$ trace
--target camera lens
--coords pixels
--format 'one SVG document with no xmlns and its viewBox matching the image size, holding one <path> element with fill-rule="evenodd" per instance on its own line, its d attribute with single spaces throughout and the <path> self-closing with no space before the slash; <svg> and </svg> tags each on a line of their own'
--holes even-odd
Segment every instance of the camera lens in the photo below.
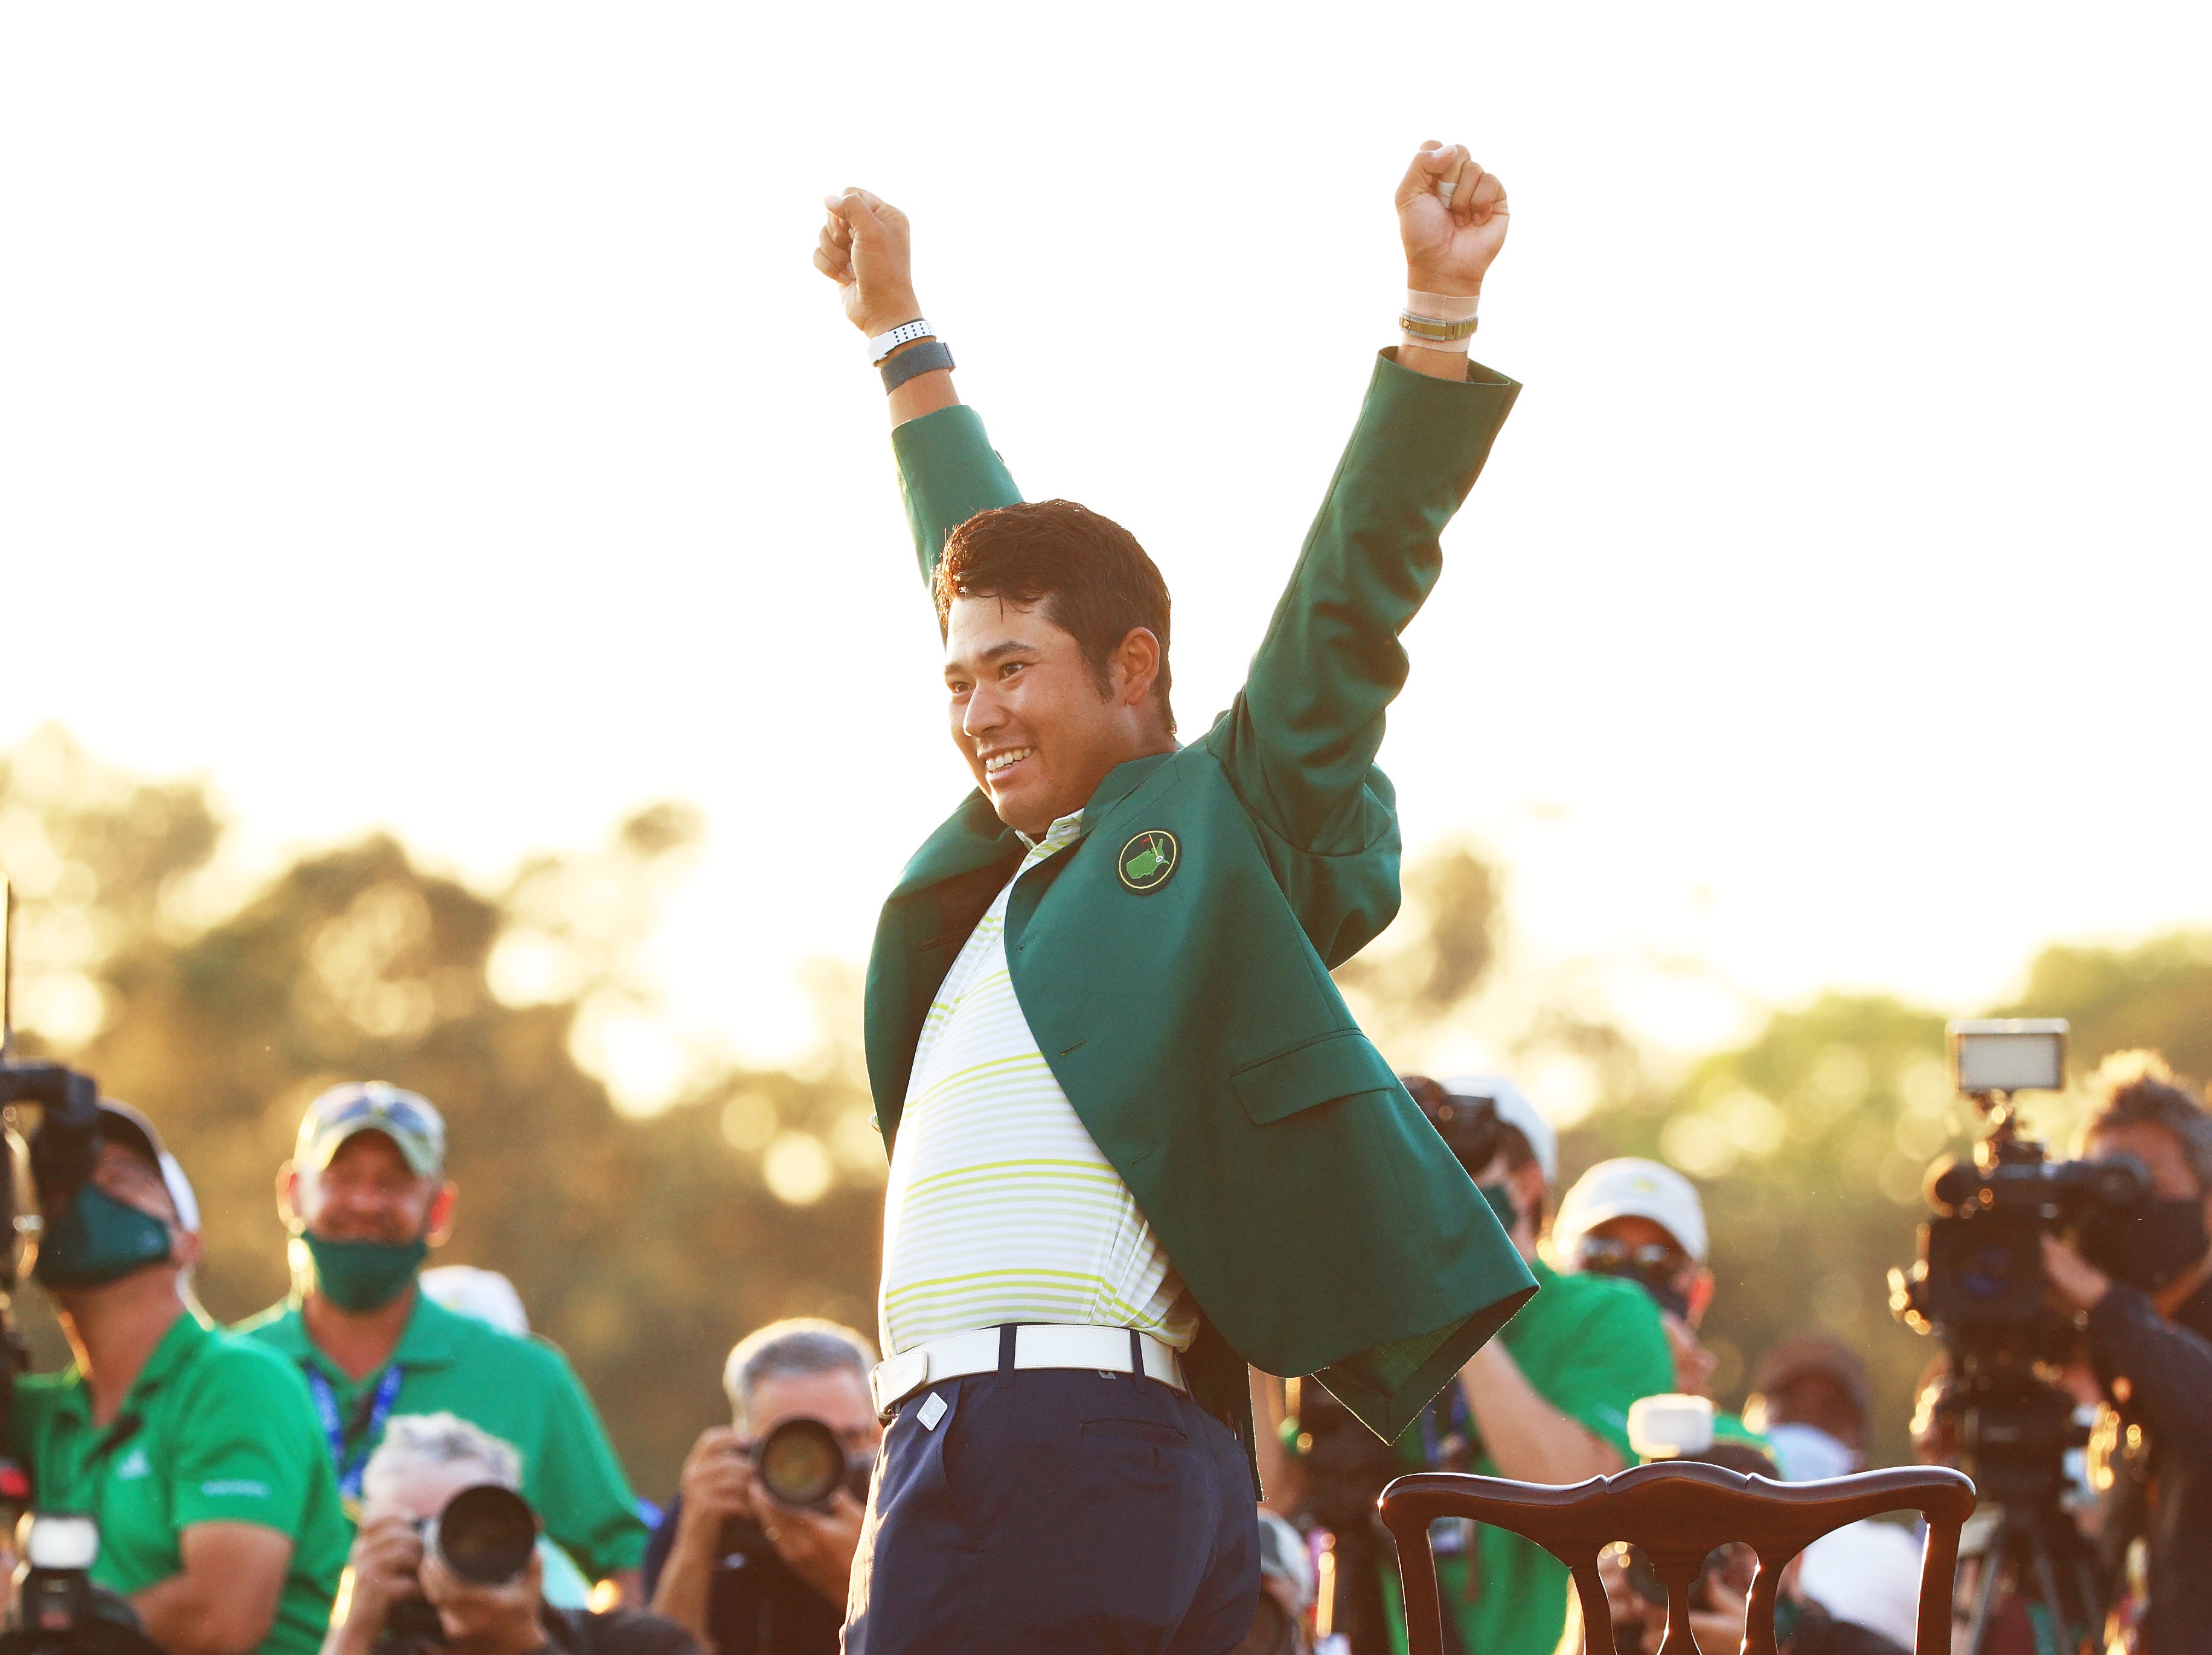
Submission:
<svg viewBox="0 0 2212 1655">
<path fill-rule="evenodd" d="M 756 1469 L 771 1496 L 786 1506 L 802 1507 L 825 1505 L 848 1476 L 848 1457 L 836 1433 L 823 1421 L 809 1418 L 794 1418 L 781 1423 L 755 1445 L 753 1454 Z"/>
<path fill-rule="evenodd" d="M 476 1585 L 504 1585 L 521 1574 L 529 1562 L 539 1530 L 538 1519 L 527 1503 L 509 1488 L 487 1483 L 466 1488 L 455 1494 L 440 1514 L 431 1541 L 439 1556 L 458 1579 Z"/>
</svg>

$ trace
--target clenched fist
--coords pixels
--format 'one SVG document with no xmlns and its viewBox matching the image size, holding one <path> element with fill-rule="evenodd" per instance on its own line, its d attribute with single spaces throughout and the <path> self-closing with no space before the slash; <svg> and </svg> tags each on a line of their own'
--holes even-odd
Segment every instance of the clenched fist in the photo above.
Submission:
<svg viewBox="0 0 2212 1655">
<path fill-rule="evenodd" d="M 1396 199 L 1410 289 L 1467 296 L 1480 292 L 1483 276 L 1501 249 L 1507 231 L 1509 214 L 1503 183 L 1473 162 L 1465 147 L 1428 141 L 1415 155 L 1398 189 Z"/>
<path fill-rule="evenodd" d="M 849 188 L 825 199 L 828 218 L 813 256 L 816 267 L 839 284 L 846 314 L 863 333 L 872 336 L 892 329 L 922 314 L 915 297 L 910 270 L 910 227 L 905 214 L 865 190 Z"/>
</svg>

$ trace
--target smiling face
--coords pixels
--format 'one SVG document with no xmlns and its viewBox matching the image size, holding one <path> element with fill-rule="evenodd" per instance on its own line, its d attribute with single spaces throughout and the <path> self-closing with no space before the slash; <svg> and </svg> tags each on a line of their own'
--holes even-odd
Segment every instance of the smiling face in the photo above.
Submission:
<svg viewBox="0 0 2212 1655">
<path fill-rule="evenodd" d="M 1134 628 L 1108 656 L 1103 682 L 1075 636 L 1048 618 L 1045 601 L 1024 605 L 996 596 L 961 596 L 946 611 L 945 676 L 951 738 L 1002 821 L 1033 837 L 1042 835 L 1054 821 L 1082 807 L 1109 770 L 1132 758 L 1173 750 L 1151 694 L 1159 666 L 1159 646 L 1149 630 Z"/>
<path fill-rule="evenodd" d="M 392 1138 L 380 1131 L 365 1129 L 348 1138 L 318 1173 L 286 1169 L 284 1207 L 312 1232 L 327 1241 L 369 1240 L 404 1244 L 428 1234 L 435 1242 L 451 1220 L 452 1187 L 435 1177 L 416 1176 Z"/>
</svg>

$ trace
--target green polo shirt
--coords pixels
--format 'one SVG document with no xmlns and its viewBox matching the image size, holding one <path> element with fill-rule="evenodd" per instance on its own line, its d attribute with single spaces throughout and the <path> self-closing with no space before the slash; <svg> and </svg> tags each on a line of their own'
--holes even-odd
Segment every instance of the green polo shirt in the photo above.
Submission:
<svg viewBox="0 0 2212 1655">
<path fill-rule="evenodd" d="M 1674 1390 L 1674 1366 L 1659 1312 L 1643 1287 L 1626 1279 L 1582 1273 L 1562 1275 L 1540 1259 L 1529 1264 L 1540 1289 L 1498 1336 L 1537 1394 L 1614 1449 L 1625 1466 L 1638 1463 L 1626 1432 L 1629 1409 L 1638 1397 Z M 1552 1655 L 1565 1629 L 1571 1579 L 1569 1569 L 1531 1541 L 1485 1524 L 1478 1528 L 1479 1587 L 1470 1600 L 1463 1559 L 1440 1558 L 1437 1578 L 1448 1612 L 1455 1613 L 1466 1647 L 1484 1655 Z M 1401 1655 L 1406 1647 L 1395 1570 L 1387 1570 L 1394 1647 Z M 1419 1462 L 1419 1427 L 1401 1441 L 1401 1451 Z M 1486 1452 L 1472 1469 L 1480 1475 L 1499 1475 Z"/>
<path fill-rule="evenodd" d="M 82 1372 L 25 1377 L 16 1383 L 15 1451 L 29 1466 L 39 1509 L 89 1513 L 99 1524 L 101 1548 L 90 1573 L 95 1584 L 130 1595 L 181 1573 L 180 1536 L 195 1524 L 246 1522 L 283 1533 L 294 1549 L 275 1619 L 259 1655 L 313 1655 L 325 1636 L 332 1595 L 351 1541 L 311 1401 L 300 1376 L 264 1346 L 218 1329 L 189 1309 L 155 1347 L 111 1426 L 95 1427 Z"/>
<path fill-rule="evenodd" d="M 549 1535 L 598 1579 L 641 1565 L 647 1536 L 623 1472 L 583 1386 L 557 1348 L 535 1336 L 517 1337 L 444 1308 L 420 1293 L 393 1356 L 402 1378 L 390 1410 L 392 1415 L 453 1414 L 515 1447 L 523 1458 L 523 1495 L 540 1513 Z M 312 1344 L 296 1299 L 276 1305 L 236 1328 L 301 1366 L 314 1368 L 330 1384 L 341 1421 L 362 1421 L 383 1369 L 352 1382 Z M 349 1457 L 357 1463 L 375 1450 L 376 1440 L 356 1438 L 348 1444 Z"/>
</svg>

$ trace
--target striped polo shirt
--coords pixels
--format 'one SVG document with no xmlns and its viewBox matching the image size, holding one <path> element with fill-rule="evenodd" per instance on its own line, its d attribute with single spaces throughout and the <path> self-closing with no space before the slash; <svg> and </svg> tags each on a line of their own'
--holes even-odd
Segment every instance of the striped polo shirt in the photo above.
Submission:
<svg viewBox="0 0 2212 1655">
<path fill-rule="evenodd" d="M 1079 837 L 1081 812 L 1054 821 L 976 926 L 939 990 L 921 1033 L 888 1177 L 879 1321 L 880 1346 L 887 1356 L 946 1335 L 1010 1323 L 1085 1324 L 1140 1329 L 1181 1350 L 1196 1331 L 1196 1310 L 1127 1186 L 1091 1137 L 1048 1066 L 1012 989 L 1004 940 L 1004 919 L 1015 879 Z"/>
</svg>

